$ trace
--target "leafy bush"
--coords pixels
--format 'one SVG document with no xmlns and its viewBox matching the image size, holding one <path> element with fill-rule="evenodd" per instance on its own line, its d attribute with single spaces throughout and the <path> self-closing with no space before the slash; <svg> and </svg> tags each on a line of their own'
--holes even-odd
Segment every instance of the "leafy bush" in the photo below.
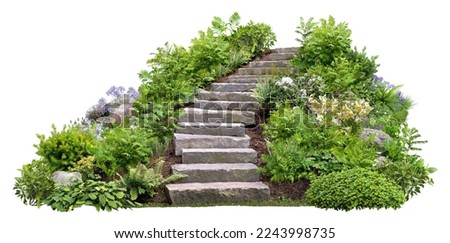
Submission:
<svg viewBox="0 0 450 243">
<path fill-rule="evenodd" d="M 96 148 L 94 153 L 95 163 L 98 168 L 99 168 L 109 176 L 113 176 L 115 173 L 122 172 L 126 172 L 127 167 L 135 165 L 139 163 L 147 163 L 150 157 L 155 153 L 159 146 L 159 144 L 156 138 L 150 137 L 148 133 L 142 128 L 137 128 L 133 129 L 121 127 L 115 127 L 115 128 L 107 130 L 103 134 L 103 139 Z"/>
<path fill-rule="evenodd" d="M 199 30 L 199 37 L 192 40 L 192 45 L 190 49 L 190 58 L 192 58 L 192 68 L 190 71 L 192 76 L 196 82 L 194 85 L 201 86 L 210 82 L 224 74 L 219 72 L 220 68 L 227 63 L 230 58 L 230 50 L 229 42 L 226 41 L 224 37 L 214 35 L 212 30 L 210 28 L 205 32 Z"/>
<path fill-rule="evenodd" d="M 155 189 L 163 185 L 177 180 L 185 177 L 184 175 L 178 174 L 174 174 L 166 178 L 163 178 L 162 173 L 162 169 L 164 164 L 164 160 L 159 160 L 154 168 L 147 168 L 144 164 L 139 164 L 134 167 L 129 168 L 129 172 L 124 176 L 120 180 L 121 184 L 126 188 L 131 197 L 131 200 L 138 200 L 139 196 L 144 195 L 152 197 L 156 194 Z"/>
<path fill-rule="evenodd" d="M 300 107 L 295 107 L 291 108 L 291 103 L 278 103 L 277 108 L 270 113 L 270 121 L 262 125 L 264 129 L 264 134 L 268 139 L 272 140 L 285 139 L 293 136 L 294 134 L 299 133 L 305 128 L 304 123 L 304 119 L 308 119 L 307 115 L 304 112 Z"/>
<path fill-rule="evenodd" d="M 404 123 L 392 141 L 387 143 L 385 147 L 386 151 L 384 155 L 388 158 L 388 161 L 379 167 L 379 171 L 389 178 L 396 182 L 403 190 L 407 199 L 419 193 L 421 189 L 427 184 L 433 185 L 433 181 L 430 175 L 438 169 L 432 167 L 428 167 L 420 156 L 416 154 L 410 154 L 410 152 L 420 150 L 417 145 L 428 142 L 426 141 L 419 140 L 421 136 L 416 128 L 409 128 L 407 123 Z"/>
<path fill-rule="evenodd" d="M 72 172 L 77 172 L 81 173 L 82 177 L 85 179 L 91 178 L 94 177 L 95 162 L 95 158 L 93 156 L 89 156 L 81 159 L 69 170 Z"/>
<path fill-rule="evenodd" d="M 300 26 L 297 27 L 297 32 L 302 36 L 298 41 L 302 44 L 298 52 L 291 62 L 294 72 L 299 76 L 316 76 L 321 78 L 305 87 L 306 90 L 317 95 L 333 95 L 337 96 L 349 91 L 362 98 L 369 98 L 369 92 L 372 78 L 375 73 L 378 66 L 375 62 L 376 57 L 368 58 L 364 48 L 361 52 L 355 48 L 351 48 L 350 30 L 347 23 L 336 23 L 335 19 L 330 16 L 328 20 L 322 19 L 317 23 L 310 19 L 307 21 L 301 18 Z"/>
<path fill-rule="evenodd" d="M 39 144 L 34 145 L 37 149 L 37 154 L 43 157 L 44 161 L 49 164 L 51 171 L 64 170 L 68 170 L 82 158 L 92 155 L 92 152 L 96 145 L 96 138 L 94 134 L 88 131 L 82 129 L 81 125 L 64 126 L 61 131 L 57 131 L 56 126 L 52 125 L 51 135 L 48 137 L 38 134 Z"/>
<path fill-rule="evenodd" d="M 310 187 L 306 194 L 306 199 L 309 204 L 320 208 L 344 210 L 371 208 L 391 208 L 398 209 L 405 201 L 405 197 L 400 187 L 380 174 L 363 168 L 356 168 L 322 176 L 312 182 Z"/>
<path fill-rule="evenodd" d="M 269 25 L 262 23 L 255 23 L 251 20 L 246 26 L 240 26 L 231 34 L 230 39 L 231 47 L 235 50 L 244 50 L 250 53 L 250 58 L 255 57 L 262 52 L 267 51 L 273 46 L 276 41 L 276 36 Z"/>
<path fill-rule="evenodd" d="M 120 208 L 128 208 L 140 205 L 130 200 L 126 193 L 126 189 L 118 187 L 115 181 L 108 182 L 91 180 L 87 180 L 86 182 L 78 181 L 71 186 L 64 186 L 58 185 L 53 192 L 45 201 L 46 204 L 50 206 L 54 210 L 60 211 L 62 212 L 71 211 L 83 205 L 94 206 L 97 211 L 104 210 L 109 211 L 116 210 Z"/>
<path fill-rule="evenodd" d="M 303 179 L 312 179 L 320 173 L 325 172 L 332 171 L 340 167 L 339 162 L 328 153 L 322 150 L 318 151 L 308 150 L 302 148 L 302 142 L 300 137 L 297 133 L 294 137 L 291 137 L 284 140 L 278 140 L 268 143 L 269 155 L 263 154 L 261 159 L 266 163 L 264 167 L 259 170 L 263 173 L 270 176 L 272 181 L 278 182 L 287 181 L 291 182 L 300 181 Z"/>
<path fill-rule="evenodd" d="M 15 194 L 22 200 L 24 204 L 35 206 L 42 206 L 43 202 L 51 193 L 54 187 L 54 183 L 52 179 L 52 173 L 47 162 L 41 159 L 42 160 L 34 160 L 29 164 L 25 164 L 20 171 L 22 176 L 14 178 L 16 179 L 14 186 Z"/>
<path fill-rule="evenodd" d="M 264 104 L 269 105 L 269 108 L 275 104 L 278 103 L 290 102 L 292 106 L 304 106 L 306 102 L 306 96 L 307 98 L 306 90 L 302 89 L 300 84 L 302 80 L 294 80 L 289 77 L 285 77 L 281 78 L 276 78 L 266 79 L 258 83 L 254 91 L 254 95 L 260 103 Z"/>
<path fill-rule="evenodd" d="M 351 51 L 351 38 L 350 40 L 351 31 L 348 27 L 348 23 L 336 23 L 335 19 L 331 16 L 326 20 L 321 18 L 320 23 L 316 23 L 310 18 L 306 23 L 302 17 L 301 20 L 300 25 L 297 29 L 297 33 L 302 34 L 302 39 L 298 39 L 302 44 L 299 50 L 298 55 L 294 60 L 294 63 L 301 71 L 306 72 L 309 67 L 320 65 L 328 66 L 332 64 L 336 57 L 342 57 Z"/>
<path fill-rule="evenodd" d="M 421 189 L 427 184 L 431 185 L 434 183 L 430 175 L 436 171 L 435 168 L 426 166 L 423 159 L 416 155 L 407 155 L 404 159 L 396 161 L 389 160 L 385 163 L 379 168 L 379 172 L 398 184 L 402 189 L 407 200 L 413 196 L 419 193 Z"/>
</svg>

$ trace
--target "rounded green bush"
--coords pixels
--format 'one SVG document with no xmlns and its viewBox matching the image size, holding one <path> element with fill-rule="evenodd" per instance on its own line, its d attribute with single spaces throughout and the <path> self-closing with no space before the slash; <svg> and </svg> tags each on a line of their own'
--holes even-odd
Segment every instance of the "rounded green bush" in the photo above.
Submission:
<svg viewBox="0 0 450 243">
<path fill-rule="evenodd" d="M 400 208 L 405 201 L 405 196 L 400 187 L 380 174 L 371 170 L 360 168 L 355 168 L 322 176 L 312 182 L 310 187 L 306 194 L 306 199 L 309 204 L 321 208 L 341 210 L 345 210 L 369 208 Z"/>
</svg>

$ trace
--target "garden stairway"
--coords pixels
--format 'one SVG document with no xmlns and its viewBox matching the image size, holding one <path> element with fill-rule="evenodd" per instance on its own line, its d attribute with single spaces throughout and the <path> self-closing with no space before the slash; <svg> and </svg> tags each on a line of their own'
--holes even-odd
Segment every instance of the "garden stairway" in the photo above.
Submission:
<svg viewBox="0 0 450 243">
<path fill-rule="evenodd" d="M 268 200 L 270 195 L 269 187 L 260 181 L 256 166 L 257 152 L 250 148 L 250 139 L 245 133 L 245 126 L 256 126 L 257 112 L 259 105 L 256 98 L 252 96 L 252 91 L 256 86 L 257 82 L 272 75 L 288 73 L 288 60 L 292 58 L 297 48 L 281 48 L 274 50 L 260 60 L 251 61 L 246 67 L 239 68 L 236 73 L 226 77 L 225 82 L 216 82 L 211 85 L 211 91 L 200 91 L 198 95 L 193 108 L 185 108 L 185 114 L 180 118 L 178 131 L 174 134 L 175 156 L 182 156 L 182 164 L 172 165 L 172 172 L 186 174 L 188 177 L 182 179 L 173 184 L 166 185 L 167 193 L 172 204 L 225 203 L 233 203 Z"/>
</svg>

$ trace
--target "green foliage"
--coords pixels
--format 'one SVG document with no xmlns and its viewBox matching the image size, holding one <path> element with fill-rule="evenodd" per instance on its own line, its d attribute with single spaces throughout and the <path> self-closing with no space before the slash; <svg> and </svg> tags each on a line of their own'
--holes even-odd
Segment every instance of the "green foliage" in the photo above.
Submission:
<svg viewBox="0 0 450 243">
<path fill-rule="evenodd" d="M 192 81 L 192 69 L 190 52 L 183 47 L 166 43 L 164 47 L 157 48 L 157 52 L 152 58 L 147 61 L 152 71 L 142 71 L 138 74 L 142 81 L 142 84 L 139 88 L 140 97 L 136 101 L 143 104 L 150 102 L 161 104 L 174 103 L 174 104 L 183 103 L 195 91 L 195 84 L 193 79 Z"/>
<path fill-rule="evenodd" d="M 144 128 L 148 132 L 149 136 L 156 138 L 159 142 L 164 147 L 172 137 L 178 126 L 176 122 L 179 117 L 183 114 L 183 111 L 175 108 L 173 104 L 169 103 L 164 103 L 160 104 L 151 102 L 153 103 L 139 104 L 142 111 L 143 109 L 143 114 L 136 114 L 136 123 L 135 127 L 140 127 Z"/>
<path fill-rule="evenodd" d="M 208 29 L 206 32 L 200 31 L 199 33 L 199 37 L 192 40 L 192 45 L 190 49 L 190 57 L 192 60 L 192 74 L 199 83 L 196 85 L 201 86 L 212 81 L 221 75 L 218 71 L 222 65 L 226 64 L 229 59 L 230 59 L 229 42 L 226 41 L 225 38 L 220 36 L 218 37 L 214 35 L 212 30 Z"/>
<path fill-rule="evenodd" d="M 94 152 L 96 166 L 99 168 L 109 176 L 112 176 L 119 172 L 126 172 L 127 167 L 135 165 L 139 163 L 147 163 L 149 159 L 155 151 L 159 144 L 156 138 L 150 137 L 144 128 L 137 128 L 133 129 L 121 127 L 115 127 L 115 128 L 107 130 L 103 133 L 103 139 Z"/>
<path fill-rule="evenodd" d="M 278 140 L 268 143 L 269 153 L 268 155 L 262 155 L 262 160 L 267 164 L 259 171 L 265 174 L 271 176 L 271 180 L 276 182 L 287 181 L 291 182 L 300 181 L 303 179 L 312 179 L 319 174 L 334 170 L 336 167 L 340 167 L 339 162 L 324 150 L 318 151 L 309 150 L 303 148 L 302 138 L 297 133 L 295 136 L 282 140 Z"/>
<path fill-rule="evenodd" d="M 369 168 L 373 167 L 375 163 L 378 156 L 376 148 L 369 143 L 371 142 L 360 139 L 359 137 L 348 135 L 346 138 L 346 142 L 340 146 L 336 146 L 331 149 L 331 153 L 337 161 L 338 161 L 342 164 L 342 168 L 346 169 L 357 168 Z"/>
<path fill-rule="evenodd" d="M 304 81 L 300 79 L 294 80 L 288 77 L 278 78 L 279 77 L 274 78 L 266 79 L 258 83 L 254 91 L 254 95 L 260 103 L 272 106 L 276 103 L 290 102 L 294 106 L 305 106 L 306 102 L 307 95 L 305 90 L 301 88 L 301 82 Z"/>
<path fill-rule="evenodd" d="M 334 61 L 336 57 L 342 57 L 351 51 L 351 38 L 350 40 L 351 31 L 348 27 L 348 23 L 336 23 L 335 19 L 331 15 L 327 20 L 321 19 L 319 23 L 314 23 L 311 19 L 306 22 L 302 18 L 299 26 L 297 29 L 297 33 L 301 34 L 303 38 L 299 40 L 303 44 L 300 48 L 297 56 L 294 60 L 295 67 L 298 67 L 299 71 L 306 72 L 309 67 L 320 65 L 326 66 L 330 65 Z"/>
<path fill-rule="evenodd" d="M 57 131 L 56 126 L 52 125 L 51 135 L 48 137 L 38 134 L 39 144 L 34 145 L 37 149 L 37 154 L 43 157 L 44 160 L 50 165 L 51 171 L 63 170 L 67 170 L 69 169 L 82 158 L 92 155 L 92 151 L 95 147 L 96 143 L 96 139 L 94 134 L 83 130 L 80 125 L 64 126 L 61 131 Z"/>
<path fill-rule="evenodd" d="M 361 52 L 355 48 L 351 48 L 350 30 L 347 23 L 336 23 L 335 19 L 330 16 L 328 20 L 322 19 L 317 23 L 310 19 L 306 21 L 302 18 L 296 32 L 301 35 L 301 39 L 296 39 L 302 44 L 297 54 L 291 62 L 292 67 L 297 76 L 304 77 L 309 77 L 313 76 L 320 77 L 305 87 L 308 92 L 318 95 L 329 95 L 338 96 L 346 92 L 350 91 L 359 97 L 367 99 L 369 96 L 368 90 L 372 90 L 370 87 L 373 75 L 377 72 L 376 56 L 368 58 L 364 48 Z"/>
<path fill-rule="evenodd" d="M 146 196 L 153 197 L 156 193 L 155 189 L 163 185 L 177 180 L 185 177 L 184 175 L 178 174 L 173 174 L 167 178 L 163 178 L 162 173 L 162 169 L 164 164 L 164 160 L 159 160 L 156 164 L 154 168 L 147 168 L 144 164 L 139 164 L 133 167 L 129 168 L 129 172 L 124 176 L 120 180 L 121 184 L 125 187 L 130 195 L 131 200 L 138 200 L 139 196 L 143 195 Z"/>
<path fill-rule="evenodd" d="M 319 176 L 344 169 L 359 167 L 372 168 L 378 155 L 376 149 L 367 141 L 362 140 L 357 132 L 353 133 L 347 131 L 336 125 L 325 125 L 308 115 L 299 107 L 290 107 L 288 102 L 283 105 L 279 104 L 278 109 L 271 112 L 271 116 L 269 122 L 264 125 L 264 134 L 269 140 L 268 144 L 269 154 L 262 156 L 262 160 L 266 163 L 265 167 L 260 171 L 270 176 L 272 181 L 296 181 L 305 178 L 310 179 L 317 175 Z"/>
<path fill-rule="evenodd" d="M 433 173 L 438 169 L 426 166 L 423 159 L 417 155 L 408 155 L 401 160 L 394 161 L 388 160 L 383 166 L 379 167 L 379 171 L 383 174 L 388 178 L 397 183 L 402 189 L 407 200 L 413 196 L 418 194 L 420 191 L 426 184 L 433 185 L 433 180 L 429 175 Z"/>
<path fill-rule="evenodd" d="M 389 159 L 383 166 L 379 167 L 379 171 L 397 183 L 403 190 L 407 199 L 419 193 L 421 189 L 427 184 L 433 185 L 433 181 L 430 175 L 438 169 L 432 167 L 428 167 L 420 156 L 415 154 L 410 154 L 410 152 L 420 150 L 416 145 L 426 143 L 426 141 L 419 140 L 421 136 L 416 128 L 409 128 L 405 122 L 401 127 L 399 134 L 397 134 L 392 141 L 386 144 L 385 149 L 386 149 L 385 156 Z"/>
<path fill-rule="evenodd" d="M 367 169 L 359 168 L 341 171 L 322 176 L 312 182 L 310 187 L 306 194 L 306 199 L 309 204 L 321 208 L 341 210 L 345 210 L 371 208 L 391 208 L 398 209 L 405 201 L 405 197 L 400 187 L 392 181 L 387 179 L 379 173 Z"/>
<path fill-rule="evenodd" d="M 306 115 L 303 110 L 299 107 L 293 107 L 292 109 L 289 103 L 277 103 L 277 109 L 270 112 L 270 119 L 268 123 L 262 125 L 264 129 L 264 134 L 268 139 L 272 140 L 285 139 L 293 136 L 294 134 L 299 133 L 305 128 L 304 123 L 304 119 L 307 119 Z"/>
<path fill-rule="evenodd" d="M 15 183 L 13 188 L 15 191 L 15 195 L 21 199 L 24 204 L 28 205 L 37 206 L 41 206 L 43 202 L 51 193 L 54 187 L 54 183 L 52 179 L 52 173 L 49 167 L 49 165 L 46 161 L 42 160 L 34 160 L 29 164 L 25 164 L 19 171 L 21 172 L 21 176 L 15 178 Z"/>
<path fill-rule="evenodd" d="M 104 210 L 109 211 L 116 210 L 120 208 L 128 208 L 140 205 L 130 200 L 126 193 L 126 189 L 119 187 L 116 182 L 112 181 L 110 182 L 87 180 L 86 182 L 78 181 L 71 186 L 57 186 L 54 191 L 45 201 L 46 204 L 50 206 L 54 210 L 60 211 L 62 212 L 71 211 L 83 205 L 94 206 L 97 211 Z"/>
<path fill-rule="evenodd" d="M 251 20 L 247 25 L 243 26 L 239 26 L 230 36 L 230 41 L 231 45 L 234 50 L 244 50 L 249 53 L 251 58 L 255 57 L 262 52 L 267 51 L 273 46 L 276 41 L 276 36 L 269 25 L 261 23 L 255 23 Z"/>
<path fill-rule="evenodd" d="M 360 63 L 353 62 L 343 57 L 337 57 L 327 66 L 322 65 L 312 66 L 308 71 L 308 75 L 315 75 L 321 78 L 321 82 L 314 89 L 318 94 L 322 94 L 338 96 L 350 91 L 360 97 L 367 97 L 367 91 L 371 84 L 371 79 L 366 79 L 366 73 L 359 64 Z"/>
<path fill-rule="evenodd" d="M 74 172 L 79 172 L 85 180 L 86 179 L 94 176 L 95 162 L 95 158 L 92 156 L 87 156 L 89 157 L 85 157 L 79 160 L 69 171 Z"/>
</svg>

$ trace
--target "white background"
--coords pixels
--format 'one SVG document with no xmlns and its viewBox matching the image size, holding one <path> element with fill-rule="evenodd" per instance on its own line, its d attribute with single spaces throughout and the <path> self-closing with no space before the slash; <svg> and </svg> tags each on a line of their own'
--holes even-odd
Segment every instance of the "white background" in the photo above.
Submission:
<svg viewBox="0 0 450 243">
<path fill-rule="evenodd" d="M 205 1 L 83 1 L 41 1 L 0 0 L 0 87 L 1 93 L 0 202 L 1 222 L 0 237 L 3 242 L 24 242 L 32 240 L 36 242 L 134 242 L 151 240 L 114 240 L 113 230 L 146 230 L 154 228 L 199 229 L 207 230 L 216 227 L 223 230 L 243 229 L 255 231 L 257 227 L 336 227 L 336 238 L 327 242 L 403 242 L 412 241 L 443 242 L 448 237 L 448 187 L 449 183 L 448 148 L 448 96 L 446 87 L 449 65 L 448 9 L 444 1 L 283 1 L 237 1 L 233 0 Z M 427 186 L 419 196 L 413 198 L 399 210 L 371 210 L 344 212 L 328 211 L 305 207 L 295 208 L 255 208 L 241 207 L 183 208 L 151 208 L 128 210 L 110 213 L 98 212 L 85 206 L 70 213 L 57 213 L 46 207 L 38 208 L 22 205 L 12 190 L 15 176 L 19 175 L 16 169 L 35 158 L 36 133 L 49 133 L 51 123 L 61 125 L 83 115 L 86 109 L 98 100 L 111 85 L 138 86 L 140 82 L 136 74 L 145 67 L 150 54 L 167 41 L 187 46 L 198 30 L 208 27 L 214 15 L 226 19 L 235 11 L 239 12 L 245 24 L 249 19 L 271 25 L 278 38 L 277 47 L 296 46 L 294 30 L 301 17 L 325 18 L 331 14 L 339 21 L 347 21 L 352 30 L 354 45 L 360 47 L 367 46 L 370 54 L 379 55 L 379 75 L 396 84 L 404 84 L 403 90 L 417 102 L 410 114 L 410 124 L 418 128 L 425 139 L 429 140 L 421 154 L 431 166 L 438 167 L 439 171 L 434 174 L 435 186 Z M 288 240 L 265 240 L 262 242 L 295 242 Z M 152 240 L 156 242 L 173 242 L 169 240 Z"/>
</svg>

